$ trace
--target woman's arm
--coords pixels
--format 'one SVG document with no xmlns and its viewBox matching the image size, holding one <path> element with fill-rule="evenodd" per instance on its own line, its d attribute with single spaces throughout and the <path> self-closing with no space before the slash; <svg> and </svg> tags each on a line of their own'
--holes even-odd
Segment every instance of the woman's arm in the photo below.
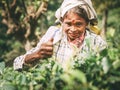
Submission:
<svg viewBox="0 0 120 90">
<path fill-rule="evenodd" d="M 26 63 L 30 63 L 36 60 L 36 59 L 47 58 L 51 56 L 53 52 L 53 37 L 55 31 L 57 31 L 55 30 L 59 28 L 52 26 L 51 26 L 46 33 L 41 39 L 35 48 L 33 48 L 27 52 L 27 53 L 16 58 L 15 57 L 14 64 L 13 65 L 15 70 L 18 69 L 22 69 L 23 68 L 23 64 Z"/>
</svg>

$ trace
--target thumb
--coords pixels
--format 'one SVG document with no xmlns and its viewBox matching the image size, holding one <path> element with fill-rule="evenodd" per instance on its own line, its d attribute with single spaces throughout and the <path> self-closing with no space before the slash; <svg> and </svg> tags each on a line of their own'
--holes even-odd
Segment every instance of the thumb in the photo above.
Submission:
<svg viewBox="0 0 120 90">
<path fill-rule="evenodd" d="M 52 38 L 48 41 L 53 42 L 54 38 Z"/>
</svg>

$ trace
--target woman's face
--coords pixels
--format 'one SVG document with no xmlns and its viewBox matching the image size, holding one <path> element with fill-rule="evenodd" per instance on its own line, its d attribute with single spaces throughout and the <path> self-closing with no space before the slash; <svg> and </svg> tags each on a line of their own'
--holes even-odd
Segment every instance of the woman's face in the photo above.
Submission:
<svg viewBox="0 0 120 90">
<path fill-rule="evenodd" d="M 75 39 L 80 37 L 85 31 L 87 24 L 87 23 L 84 18 L 83 18 L 76 14 L 72 12 L 68 12 L 63 19 L 63 26 L 62 24 L 63 29 L 66 34 L 69 41 L 75 40 Z"/>
</svg>

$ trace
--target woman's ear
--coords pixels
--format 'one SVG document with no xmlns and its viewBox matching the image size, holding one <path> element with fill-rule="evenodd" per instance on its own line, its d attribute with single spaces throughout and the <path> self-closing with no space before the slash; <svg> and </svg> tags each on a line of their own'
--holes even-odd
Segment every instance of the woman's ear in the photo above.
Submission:
<svg viewBox="0 0 120 90">
<path fill-rule="evenodd" d="M 60 19 L 62 23 L 64 20 L 65 19 L 61 17 Z"/>
<path fill-rule="evenodd" d="M 89 19 L 87 22 L 86 20 L 86 25 L 87 27 L 90 23 Z"/>
<path fill-rule="evenodd" d="M 85 24 L 88 26 L 89 25 L 89 21 Z"/>
<path fill-rule="evenodd" d="M 87 22 L 86 23 L 86 28 L 88 28 L 90 24 L 89 25 L 89 21 Z"/>
</svg>

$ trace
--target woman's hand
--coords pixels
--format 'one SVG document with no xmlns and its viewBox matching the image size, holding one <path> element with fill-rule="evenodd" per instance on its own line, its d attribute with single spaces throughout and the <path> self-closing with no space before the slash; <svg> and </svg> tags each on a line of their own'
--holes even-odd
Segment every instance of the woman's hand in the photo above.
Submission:
<svg viewBox="0 0 120 90">
<path fill-rule="evenodd" d="M 30 54 L 26 55 L 24 62 L 27 63 L 29 63 L 37 59 L 48 58 L 52 56 L 53 52 L 53 38 L 48 41 L 48 42 L 41 44 L 40 48 L 35 52 Z"/>
<path fill-rule="evenodd" d="M 42 46 L 40 48 L 37 52 L 38 58 L 47 58 L 52 56 L 53 52 L 53 38 L 51 39 L 47 42 L 40 45 Z"/>
</svg>

